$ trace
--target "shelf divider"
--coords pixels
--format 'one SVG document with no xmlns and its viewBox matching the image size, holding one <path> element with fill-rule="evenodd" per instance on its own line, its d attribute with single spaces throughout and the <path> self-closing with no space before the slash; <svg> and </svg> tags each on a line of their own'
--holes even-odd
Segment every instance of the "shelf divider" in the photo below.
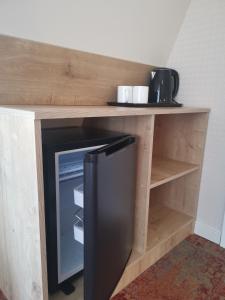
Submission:
<svg viewBox="0 0 225 300">
<path fill-rule="evenodd" d="M 150 188 L 154 188 L 163 184 L 171 181 L 186 175 L 195 171 L 199 169 L 199 166 L 195 164 L 191 164 L 186 162 L 178 161 L 162 157 L 154 156 L 152 162 L 152 168 L 151 181 Z"/>
</svg>

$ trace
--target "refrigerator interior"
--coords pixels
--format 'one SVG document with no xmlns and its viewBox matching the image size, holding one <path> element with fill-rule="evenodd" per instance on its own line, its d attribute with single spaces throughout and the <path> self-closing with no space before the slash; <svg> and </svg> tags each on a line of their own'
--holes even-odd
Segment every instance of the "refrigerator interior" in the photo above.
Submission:
<svg viewBox="0 0 225 300">
<path fill-rule="evenodd" d="M 60 152 L 55 153 L 56 187 L 57 226 L 58 271 L 58 283 L 60 283 L 83 270 L 84 241 L 83 220 L 83 163 L 85 154 L 91 150 L 99 148 L 100 146 L 91 147 Z"/>
</svg>

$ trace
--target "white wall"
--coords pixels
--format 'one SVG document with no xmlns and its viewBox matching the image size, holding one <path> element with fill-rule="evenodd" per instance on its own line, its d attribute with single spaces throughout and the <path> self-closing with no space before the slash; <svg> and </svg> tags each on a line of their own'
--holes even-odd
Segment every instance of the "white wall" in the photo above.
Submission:
<svg viewBox="0 0 225 300">
<path fill-rule="evenodd" d="M 210 118 L 206 150 L 204 164 L 196 228 L 196 232 L 218 243 L 219 241 L 225 205 L 225 0 L 192 0 L 188 10 L 184 21 L 167 64 L 173 67 L 180 71 L 181 83 L 178 99 L 186 105 L 197 106 L 206 106 L 212 109 Z"/>
<path fill-rule="evenodd" d="M 164 65 L 174 42 L 183 19 L 190 0 L 88 0 L 16 0 L 0 0 L 0 33 L 20 37 L 67 47 L 106 55 L 156 65 Z"/>
<path fill-rule="evenodd" d="M 189 7 L 190 0 L 88 0 L 18 0 L 0 0 L 0 33 L 49 43 L 57 45 L 155 65 L 164 65 L 168 60 L 168 65 L 179 70 L 181 77 L 181 84 L 178 99 L 186 105 L 199 106 L 207 106 L 212 108 L 210 119 L 199 205 L 196 231 L 207 238 L 218 242 L 220 234 L 225 205 L 225 54 L 225 0 L 192 0 Z"/>
</svg>

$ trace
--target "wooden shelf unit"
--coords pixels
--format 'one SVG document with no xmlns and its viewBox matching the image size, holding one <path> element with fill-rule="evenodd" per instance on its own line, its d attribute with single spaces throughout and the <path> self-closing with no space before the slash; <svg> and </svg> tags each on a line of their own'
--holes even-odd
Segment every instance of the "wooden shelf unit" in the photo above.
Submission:
<svg viewBox="0 0 225 300">
<path fill-rule="evenodd" d="M 2 190 L 0 203 L 2 214 L 0 221 L 0 238 L 3 242 L 0 251 L 0 285 L 6 287 L 4 291 L 10 300 L 45 300 L 54 299 L 48 296 L 47 279 L 43 178 L 41 127 L 68 126 L 72 125 L 101 128 L 133 134 L 137 137 L 137 173 L 134 230 L 134 252 L 114 293 L 114 295 L 189 235 L 193 232 L 197 206 L 202 164 L 209 110 L 204 108 L 179 108 L 145 109 L 121 108 L 102 106 L 16 106 L 0 106 L 0 140 L 1 144 L 0 153 L 1 157 L 0 168 L 4 176 L 0 177 Z M 24 262 L 24 255 L 29 258 L 26 264 L 20 262 Z M 55 299 L 67 300 L 65 295 Z"/>
<path fill-rule="evenodd" d="M 150 250 L 157 246 L 162 244 L 173 236 L 177 234 L 181 229 L 192 224 L 195 220 L 195 205 L 192 204 L 195 199 L 192 194 L 187 195 L 186 187 L 192 178 L 192 173 L 189 174 L 154 188 L 151 190 L 150 195 L 149 216 L 148 223 L 148 233 L 147 250 Z"/>
<path fill-rule="evenodd" d="M 199 169 L 199 166 L 197 165 L 192 164 L 175 160 L 169 159 L 167 158 L 153 157 L 152 161 L 152 165 L 151 180 L 150 188 L 154 188 L 158 186 L 188 174 L 195 171 Z"/>
<path fill-rule="evenodd" d="M 185 214 L 172 209 L 160 203 L 155 203 L 152 205 L 150 205 L 149 216 L 148 239 L 147 250 L 150 250 L 166 241 L 167 240 L 183 227 L 192 223 L 194 218 Z"/>
</svg>

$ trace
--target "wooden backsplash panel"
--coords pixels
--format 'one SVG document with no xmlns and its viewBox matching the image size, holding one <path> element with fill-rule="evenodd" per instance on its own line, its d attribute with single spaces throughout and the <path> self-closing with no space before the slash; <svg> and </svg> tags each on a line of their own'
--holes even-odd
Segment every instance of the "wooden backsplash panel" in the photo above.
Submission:
<svg viewBox="0 0 225 300">
<path fill-rule="evenodd" d="M 149 74 L 152 67 L 148 65 L 141 64 L 108 57 L 50 45 L 17 38 L 0 35 L 0 104 L 38 104 L 71 105 L 104 105 L 108 101 L 116 98 L 116 85 L 144 85 L 148 84 Z"/>
</svg>

